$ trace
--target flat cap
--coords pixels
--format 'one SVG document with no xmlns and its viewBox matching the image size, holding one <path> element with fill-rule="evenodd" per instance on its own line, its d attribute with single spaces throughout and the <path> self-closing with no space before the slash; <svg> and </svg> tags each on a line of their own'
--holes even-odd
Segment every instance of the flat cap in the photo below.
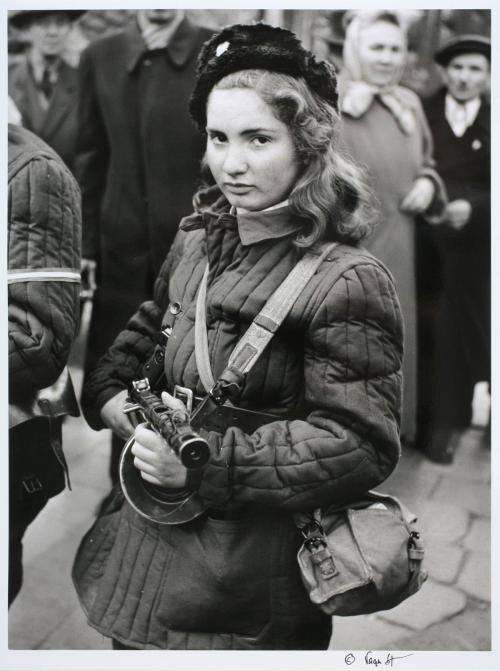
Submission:
<svg viewBox="0 0 500 671">
<path fill-rule="evenodd" d="M 446 66 L 452 58 L 459 55 L 469 53 L 477 53 L 482 54 L 491 61 L 491 40 L 487 37 L 481 35 L 469 34 L 463 34 L 454 37 L 441 46 L 436 53 L 434 59 L 439 65 Z"/>
<path fill-rule="evenodd" d="M 72 10 L 60 9 L 54 8 L 56 9 L 36 10 L 13 10 L 9 11 L 8 16 L 9 23 L 16 28 L 21 30 L 27 27 L 31 21 L 42 18 L 45 16 L 55 13 L 64 13 L 73 21 L 77 20 L 80 16 L 86 12 L 86 10 Z"/>
<path fill-rule="evenodd" d="M 335 70 L 332 65 L 324 61 L 318 61 L 312 53 L 304 48 L 297 36 L 291 31 L 261 23 L 256 24 L 237 24 L 225 28 L 205 43 L 198 57 L 196 82 L 190 102 L 190 113 L 198 128 L 203 131 L 206 124 L 206 104 L 210 92 L 217 82 L 231 73 L 248 69 L 260 69 L 284 73 L 296 78 L 302 77 L 310 88 L 338 111 L 338 94 Z"/>
</svg>

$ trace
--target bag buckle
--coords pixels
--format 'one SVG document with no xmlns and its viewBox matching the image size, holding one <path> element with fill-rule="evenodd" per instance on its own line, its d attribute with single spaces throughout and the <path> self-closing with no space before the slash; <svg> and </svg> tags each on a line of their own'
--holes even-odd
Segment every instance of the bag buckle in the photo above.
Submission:
<svg viewBox="0 0 500 671">
<path fill-rule="evenodd" d="M 23 487 L 28 494 L 33 494 L 38 492 L 42 490 L 43 486 L 41 482 L 37 476 L 33 475 L 27 477 L 23 479 L 22 484 Z"/>
<path fill-rule="evenodd" d="M 301 532 L 305 540 L 304 545 L 310 554 L 310 561 L 318 570 L 322 579 L 329 580 L 339 573 L 331 552 L 328 546 L 325 534 L 322 525 L 316 520 L 312 520 L 302 527 Z"/>
</svg>

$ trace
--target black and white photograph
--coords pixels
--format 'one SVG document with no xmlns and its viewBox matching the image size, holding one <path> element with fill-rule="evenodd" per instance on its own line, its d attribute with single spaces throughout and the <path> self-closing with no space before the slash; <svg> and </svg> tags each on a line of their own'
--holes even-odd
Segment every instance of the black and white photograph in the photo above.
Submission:
<svg viewBox="0 0 500 671">
<path fill-rule="evenodd" d="M 439 5 L 422 9 L 387 2 L 382 8 L 273 2 L 265 10 L 254 3 L 160 4 L 10 2 L 3 11 L 4 105 L 8 123 L 7 172 L 3 190 L 8 373 L 5 377 L 4 540 L 0 567 L 3 602 L 0 669 L 311 669 L 486 670 L 500 668 L 495 611 L 495 495 L 491 443 L 496 430 L 492 381 L 492 261 L 495 257 L 491 119 L 495 106 L 494 9 Z"/>
</svg>

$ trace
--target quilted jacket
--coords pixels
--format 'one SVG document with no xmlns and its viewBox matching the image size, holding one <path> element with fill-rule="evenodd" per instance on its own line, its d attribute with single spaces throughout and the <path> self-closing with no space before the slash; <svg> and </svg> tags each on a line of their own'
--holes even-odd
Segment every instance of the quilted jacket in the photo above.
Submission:
<svg viewBox="0 0 500 671">
<path fill-rule="evenodd" d="M 240 401 L 241 406 L 278 414 L 291 413 L 295 417 L 271 422 L 249 435 L 236 427 L 206 435 L 212 451 L 199 491 L 209 509 L 239 510 L 248 527 L 256 518 L 268 534 L 242 563 L 236 588 L 220 579 L 216 563 L 200 581 L 195 567 L 183 578 L 192 553 L 182 554 L 184 528 L 156 525 L 135 514 L 127 504 L 111 515 L 104 515 L 82 543 L 73 574 L 90 623 L 105 634 L 135 647 L 158 648 L 252 647 L 259 648 L 315 647 L 313 631 L 325 631 L 325 621 L 312 614 L 303 594 L 294 557 L 300 540 L 290 520 L 290 512 L 354 498 L 383 481 L 395 467 L 400 452 L 398 429 L 401 399 L 402 319 L 392 279 L 387 270 L 367 251 L 340 244 L 327 256 L 248 377 Z M 104 403 L 137 376 L 154 345 L 169 301 L 178 301 L 182 306 L 166 348 L 165 369 L 168 384 L 187 386 L 202 394 L 194 353 L 195 296 L 208 259 L 210 269 L 207 296 L 207 322 L 210 359 L 215 378 L 222 372 L 233 348 L 262 306 L 302 255 L 294 240 L 304 222 L 294 218 L 287 207 L 235 217 L 226 211 L 188 216 L 157 279 L 154 300 L 143 304 L 89 378 L 83 396 L 84 413 L 93 428 L 102 427 L 98 412 Z M 191 529 L 203 549 L 205 540 L 200 522 Z M 234 550 L 228 557 L 227 572 L 236 571 Z M 237 611 L 227 606 L 228 592 L 239 605 Z M 206 595 L 210 595 L 194 606 L 195 594 Z M 248 624 L 243 613 L 252 613 L 256 621 Z M 269 601 L 269 611 L 258 608 Z M 258 587 L 264 574 L 265 588 Z M 220 615 L 227 608 L 227 620 Z"/>
<path fill-rule="evenodd" d="M 38 390 L 47 387 L 55 382 L 65 366 L 78 322 L 78 305 L 81 232 L 80 193 L 75 180 L 60 158 L 41 140 L 26 129 L 9 124 L 8 141 L 8 296 L 9 390 L 10 402 L 30 402 Z"/>
</svg>

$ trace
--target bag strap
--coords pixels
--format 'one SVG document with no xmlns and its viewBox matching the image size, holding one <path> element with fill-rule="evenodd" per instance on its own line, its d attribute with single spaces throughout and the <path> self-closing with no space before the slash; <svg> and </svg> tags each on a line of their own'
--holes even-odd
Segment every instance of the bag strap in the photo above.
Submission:
<svg viewBox="0 0 500 671">
<path fill-rule="evenodd" d="M 229 369 L 237 375 L 242 376 L 250 371 L 261 355 L 290 311 L 297 299 L 328 254 L 339 243 L 323 243 L 319 248 L 319 253 L 306 252 L 270 297 L 253 321 L 232 352 L 225 372 Z M 195 355 L 199 376 L 208 394 L 216 384 L 211 369 L 209 354 L 206 320 L 206 295 L 209 267 L 207 263 L 197 298 L 195 328 Z"/>
</svg>

